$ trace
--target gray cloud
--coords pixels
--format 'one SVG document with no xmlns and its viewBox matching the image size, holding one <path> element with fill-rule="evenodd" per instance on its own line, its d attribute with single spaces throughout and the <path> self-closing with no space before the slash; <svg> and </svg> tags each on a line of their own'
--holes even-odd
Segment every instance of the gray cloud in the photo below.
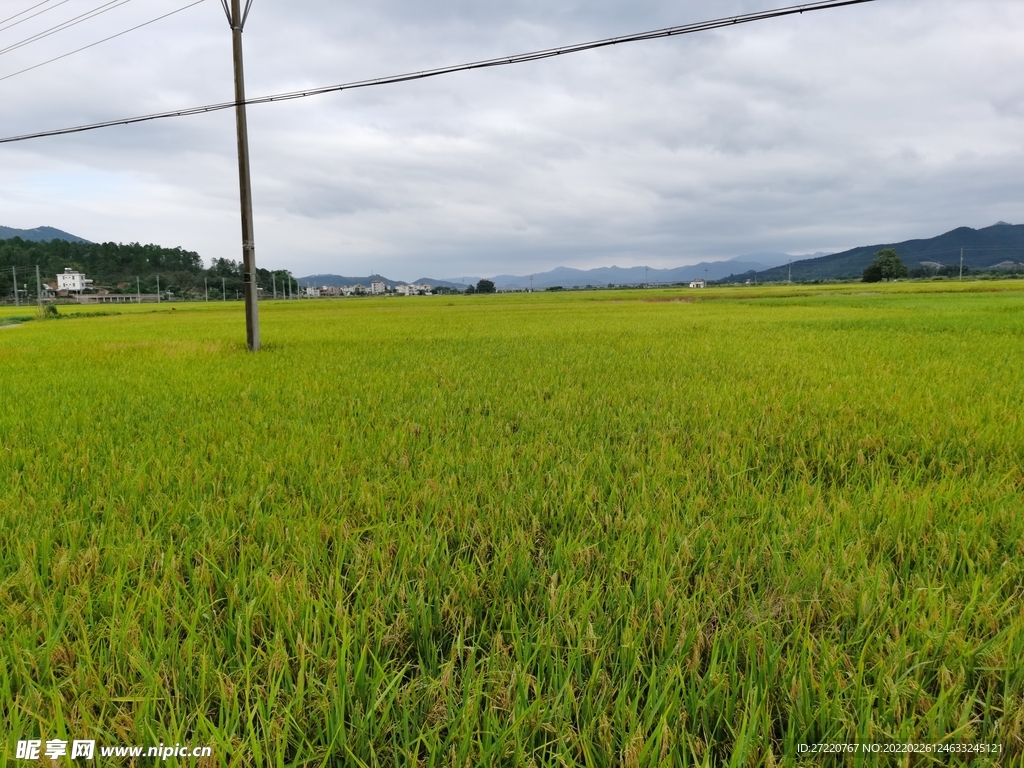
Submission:
<svg viewBox="0 0 1024 768">
<path fill-rule="evenodd" d="M 1010 0 L 957 3 L 947 0 L 882 0 L 865 6 L 799 16 L 708 34 L 595 51 L 549 61 L 250 109 L 258 261 L 300 273 L 377 271 L 397 277 L 528 272 L 557 266 L 676 265 L 760 250 L 807 252 L 934 234 L 956 226 L 1024 220 L 1021 63 L 1024 7 Z M 363 78 L 657 27 L 768 7 L 750 2 L 478 2 L 264 3 L 256 0 L 245 36 L 248 92 L 253 95 Z M 237 259 L 239 234 L 233 116 L 225 112 L 0 147 L 0 222 L 11 227 L 57 226 L 95 240 L 153 241 Z M 131 35 L 0 84 L 7 134 L 231 99 L 230 38 L 218 4 L 211 1 Z M 178 7 L 170 0 L 151 0 L 0 57 L 0 76 Z M 26 24 L 0 34 L 0 47 L 37 30 Z M 88 0 L 71 0 L 67 16 L 93 7 Z"/>
</svg>

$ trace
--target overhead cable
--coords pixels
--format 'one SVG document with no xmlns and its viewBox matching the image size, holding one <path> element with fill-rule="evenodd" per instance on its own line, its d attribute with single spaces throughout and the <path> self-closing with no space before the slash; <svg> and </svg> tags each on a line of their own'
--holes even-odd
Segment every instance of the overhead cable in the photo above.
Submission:
<svg viewBox="0 0 1024 768">
<path fill-rule="evenodd" d="M 235 21 L 233 17 L 232 11 L 229 7 L 229 0 L 221 0 L 221 4 L 226 16 L 229 26 L 235 26 Z M 246 0 L 246 3 L 242 12 L 241 20 L 239 24 L 239 28 L 244 28 L 253 0 Z"/>
<path fill-rule="evenodd" d="M 467 71 L 530 62 L 615 45 L 690 34 L 803 13 L 868 3 L 876 0 L 822 0 L 817 2 L 711 20 L 554 48 L 420 71 L 246 99 L 244 105 L 254 105 L 293 100 L 329 93 L 412 81 Z M 188 116 L 229 109 L 239 106 L 234 101 L 182 109 L 9 137 L 0 138 L 0 144 L 82 132 L 161 119 Z"/>
<path fill-rule="evenodd" d="M 0 49 L 0 55 L 13 51 L 89 20 L 126 4 L 132 0 L 109 0 L 108 2 L 92 10 L 61 23 L 4 48 Z"/>
<path fill-rule="evenodd" d="M 51 0 L 42 0 L 42 1 L 20 12 L 15 14 L 10 17 L 0 20 L 0 24 L 3 24 L 41 6 L 51 2 Z"/>
<path fill-rule="evenodd" d="M 32 66 L 4 76 L 0 77 L 0 82 L 46 65 L 109 41 L 144 27 L 202 3 L 206 0 L 194 0 L 196 1 L 168 13 L 103 39 L 69 52 Z"/>
<path fill-rule="evenodd" d="M 38 12 L 5 27 L 0 27 L 0 32 L 4 31 L 56 8 L 70 1 L 71 0 L 62 0 L 55 5 Z M 39 4 L 8 18 L 3 20 L 0 24 L 5 23 L 22 15 L 33 9 L 50 2 L 50 0 L 45 0 L 45 2 Z"/>
</svg>

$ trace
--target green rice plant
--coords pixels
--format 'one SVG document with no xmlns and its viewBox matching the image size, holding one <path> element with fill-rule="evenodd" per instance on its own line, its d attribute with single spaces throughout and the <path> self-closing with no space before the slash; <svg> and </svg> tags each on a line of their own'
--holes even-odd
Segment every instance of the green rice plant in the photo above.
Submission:
<svg viewBox="0 0 1024 768">
<path fill-rule="evenodd" d="M 213 746 L 213 765 L 812 765 L 826 760 L 799 750 L 814 743 L 998 745 L 996 754 L 839 754 L 834 764 L 1020 764 L 1024 742 L 1024 542 L 1023 289 L 1009 282 L 799 286 L 275 302 L 261 304 L 265 350 L 248 355 L 238 305 L 138 306 L 85 322 L 31 323 L 0 335 L 0 715 L 7 734 L 0 765 L 11 761 L 20 738 L 94 739 L 109 744 L 187 743 Z"/>
</svg>

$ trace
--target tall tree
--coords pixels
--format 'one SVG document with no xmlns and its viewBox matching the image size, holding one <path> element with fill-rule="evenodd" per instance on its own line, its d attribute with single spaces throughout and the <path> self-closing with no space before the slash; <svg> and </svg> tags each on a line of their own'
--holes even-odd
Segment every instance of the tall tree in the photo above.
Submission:
<svg viewBox="0 0 1024 768">
<path fill-rule="evenodd" d="M 889 280 L 907 277 L 909 273 L 907 267 L 903 263 L 894 249 L 888 248 L 876 252 L 874 262 L 865 269 L 862 276 L 862 282 L 877 282 L 883 280 Z"/>
</svg>

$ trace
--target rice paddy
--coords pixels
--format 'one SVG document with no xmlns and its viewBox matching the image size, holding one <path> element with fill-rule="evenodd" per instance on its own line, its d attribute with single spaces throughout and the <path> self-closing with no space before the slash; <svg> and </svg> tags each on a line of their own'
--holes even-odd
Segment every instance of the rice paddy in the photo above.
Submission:
<svg viewBox="0 0 1024 768">
<path fill-rule="evenodd" d="M 273 302 L 261 304 L 264 352 L 246 354 L 241 304 L 124 307 L 116 313 L 0 328 L 0 681 L 1 765 L 15 764 L 15 743 L 24 739 L 95 739 L 105 743 L 212 745 L 212 765 L 642 766 L 907 765 L 1021 765 L 1024 739 L 1024 284 L 945 284 L 638 291 Z M 806 744 L 991 745 L 993 752 L 812 754 Z"/>
</svg>

